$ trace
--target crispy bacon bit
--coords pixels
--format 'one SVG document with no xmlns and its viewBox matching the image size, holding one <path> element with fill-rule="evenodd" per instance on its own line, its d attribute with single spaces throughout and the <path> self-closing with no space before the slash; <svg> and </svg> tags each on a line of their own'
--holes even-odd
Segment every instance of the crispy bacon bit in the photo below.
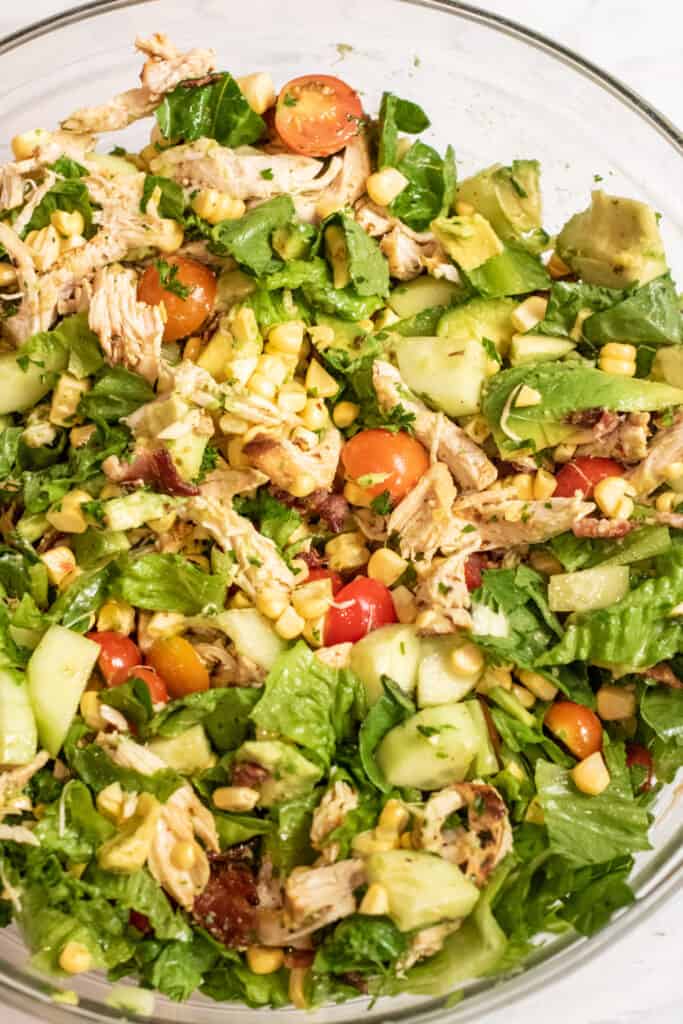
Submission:
<svg viewBox="0 0 683 1024">
<path fill-rule="evenodd" d="M 614 520 L 591 518 L 585 518 L 575 522 L 571 528 L 575 536 L 582 538 L 617 539 L 625 536 L 638 527 L 639 523 L 628 520 Z"/>
<path fill-rule="evenodd" d="M 566 418 L 566 422 L 574 426 L 592 430 L 596 441 L 612 432 L 619 425 L 620 419 L 619 414 L 598 407 L 572 412 Z"/>
<path fill-rule="evenodd" d="M 668 663 L 663 662 L 643 671 L 642 674 L 647 677 L 655 680 L 674 689 L 683 689 L 683 682 L 677 677 Z"/>
<path fill-rule="evenodd" d="M 284 966 L 289 969 L 298 968 L 307 968 L 311 966 L 315 957 L 315 950 L 288 948 L 284 955 Z"/>
<path fill-rule="evenodd" d="M 211 875 L 207 886 L 195 900 L 193 908 L 193 916 L 216 940 L 231 948 L 243 948 L 255 940 L 256 910 L 259 902 L 252 863 L 253 855 L 250 847 L 241 843 L 222 854 L 210 856 Z"/>
<path fill-rule="evenodd" d="M 153 933 L 153 929 L 147 916 L 132 909 L 129 913 L 129 925 L 135 928 L 144 935 L 148 935 Z"/>
<path fill-rule="evenodd" d="M 296 498 L 287 492 L 279 489 L 271 488 L 271 492 L 276 499 L 289 507 L 294 508 L 307 514 L 321 518 L 333 533 L 341 532 L 345 519 L 349 512 L 349 504 L 343 495 L 330 492 L 323 489 L 316 490 L 304 498 Z"/>
<path fill-rule="evenodd" d="M 254 762 L 243 761 L 235 764 L 232 771 L 232 785 L 239 787 L 257 788 L 267 779 L 269 774 L 267 770 L 260 765 Z"/>
<path fill-rule="evenodd" d="M 160 492 L 175 496 L 194 496 L 200 493 L 198 487 L 184 480 L 180 476 L 169 452 L 164 446 L 156 449 L 140 453 L 129 463 L 123 463 L 115 456 L 110 457 L 103 462 L 103 470 L 109 479 L 118 483 L 147 483 L 155 485 Z"/>
<path fill-rule="evenodd" d="M 316 549 L 311 548 L 309 551 L 298 553 L 296 557 L 305 563 L 309 570 L 317 569 L 324 566 L 324 559 Z"/>
<path fill-rule="evenodd" d="M 367 995 L 369 990 L 367 978 L 359 972 L 347 972 L 341 976 L 343 981 L 355 988 L 362 994 Z"/>
</svg>

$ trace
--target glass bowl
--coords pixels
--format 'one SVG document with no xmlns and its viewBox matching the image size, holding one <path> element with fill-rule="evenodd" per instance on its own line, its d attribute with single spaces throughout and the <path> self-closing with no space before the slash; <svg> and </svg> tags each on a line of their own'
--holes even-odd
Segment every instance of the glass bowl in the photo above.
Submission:
<svg viewBox="0 0 683 1024">
<path fill-rule="evenodd" d="M 381 92 L 386 88 L 422 103 L 432 119 L 431 137 L 440 146 L 453 142 L 461 175 L 495 161 L 532 156 L 542 161 L 546 228 L 557 229 L 570 214 L 586 206 L 596 181 L 609 192 L 643 199 L 661 213 L 663 234 L 674 276 L 683 281 L 683 211 L 678 184 L 683 137 L 665 118 L 620 83 L 562 47 L 501 17 L 449 0 L 257 0 L 227 4 L 221 0 L 112 0 L 81 7 L 30 27 L 0 42 L 3 71 L 0 160 L 9 159 L 8 139 L 33 127 L 51 128 L 72 110 L 134 86 L 141 62 L 132 45 L 134 37 L 162 30 L 181 46 L 214 45 L 220 64 L 237 74 L 268 69 L 277 83 L 316 69 L 340 75 L 360 90 L 369 111 L 376 112 Z M 381 999 L 373 1007 L 360 1000 L 308 1014 L 307 1021 L 343 1024 L 363 1017 L 385 1021 L 475 1021 L 577 967 L 639 922 L 682 883 L 683 875 L 683 806 L 675 801 L 670 786 L 657 803 L 652 852 L 638 858 L 633 878 L 637 901 L 590 940 L 567 934 L 549 939 L 513 978 L 472 982 L 463 1003 L 448 1009 L 443 999 Z M 54 1023 L 118 1021 L 125 1015 L 105 1005 L 110 986 L 97 974 L 68 982 L 79 993 L 79 1007 L 56 1005 L 50 997 L 55 987 L 30 971 L 20 938 L 11 930 L 0 931 L 0 1001 Z M 179 1005 L 157 996 L 153 1020 L 161 1024 L 236 1024 L 248 1018 L 254 1024 L 266 1024 L 272 1013 L 215 1003 L 198 996 Z M 143 122 L 112 138 L 111 143 L 144 145 L 149 125 Z"/>
</svg>

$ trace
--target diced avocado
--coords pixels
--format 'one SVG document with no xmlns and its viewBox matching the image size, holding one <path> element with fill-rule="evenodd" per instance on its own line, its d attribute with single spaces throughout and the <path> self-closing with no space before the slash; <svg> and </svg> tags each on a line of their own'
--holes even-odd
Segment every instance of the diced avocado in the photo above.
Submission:
<svg viewBox="0 0 683 1024">
<path fill-rule="evenodd" d="M 633 199 L 611 196 L 600 190 L 592 192 L 591 205 L 584 211 L 573 216 L 563 228 L 557 238 L 556 249 L 559 256 L 587 283 L 616 288 L 638 280 L 642 285 L 666 272 L 667 265 L 655 211 L 646 204 Z"/>
<path fill-rule="evenodd" d="M 134 813 L 126 819 L 118 832 L 97 850 L 97 861 L 100 868 L 120 874 L 131 874 L 143 868 L 149 854 L 151 845 L 154 838 L 162 807 L 158 800 L 150 793 L 141 793 L 138 797 Z"/>
<path fill-rule="evenodd" d="M 144 408 L 144 421 L 138 422 L 137 433 L 143 433 L 155 438 L 169 427 L 173 426 L 183 419 L 191 410 L 191 405 L 177 394 L 172 393 L 167 397 L 148 403 Z"/>
<path fill-rule="evenodd" d="M 417 702 L 419 707 L 441 705 L 460 700 L 473 689 L 481 676 L 483 669 L 473 674 L 465 674 L 454 666 L 452 659 L 453 652 L 466 642 L 461 636 L 439 636 L 430 638 L 424 638 L 421 643 L 421 657 L 418 671 L 417 690 Z"/>
<path fill-rule="evenodd" d="M 599 566 L 598 567 L 570 573 L 562 573 L 551 576 L 548 585 L 548 599 L 551 610 L 557 612 L 584 612 L 606 608 L 622 599 L 629 592 L 629 568 L 625 565 Z"/>
<path fill-rule="evenodd" d="M 124 531 L 141 527 L 146 523 L 161 518 L 170 512 L 178 503 L 177 498 L 146 491 L 136 491 L 118 498 L 113 498 L 104 502 L 104 518 L 109 529 L 117 531 Z"/>
<path fill-rule="evenodd" d="M 492 741 L 484 712 L 479 700 L 467 700 L 464 705 L 467 708 L 477 732 L 479 744 L 478 750 L 470 770 L 470 776 L 474 779 L 497 773 L 499 769 L 498 757 Z"/>
<path fill-rule="evenodd" d="M 270 621 L 254 608 L 232 609 L 221 612 L 212 620 L 232 641 L 238 653 L 250 659 L 268 672 L 278 657 L 285 649 L 286 643 L 275 631 Z"/>
<path fill-rule="evenodd" d="M 462 286 L 444 279 L 437 279 L 427 275 L 422 275 L 412 280 L 398 285 L 390 293 L 388 303 L 392 310 L 402 319 L 412 317 L 429 308 L 450 305 L 462 295 L 463 290 Z"/>
<path fill-rule="evenodd" d="M 268 771 L 270 776 L 260 785 L 259 806 L 268 807 L 300 796 L 310 791 L 322 775 L 322 770 L 307 759 L 296 747 L 278 740 L 257 740 L 244 742 L 235 755 L 236 762 L 245 761 L 254 762 Z"/>
<path fill-rule="evenodd" d="M 656 354 L 652 365 L 650 375 L 654 380 L 664 382 L 675 387 L 683 389 L 683 346 L 667 346 L 659 349 Z"/>
<path fill-rule="evenodd" d="M 423 851 L 392 850 L 384 853 L 374 853 L 367 859 L 366 866 L 369 885 L 380 884 L 388 893 L 389 907 L 388 914 L 402 932 L 425 928 L 441 921 L 457 920 L 467 917 L 479 899 L 479 890 L 462 872 L 457 866 L 436 855 Z"/>
<path fill-rule="evenodd" d="M 594 313 L 582 322 L 582 335 L 594 345 L 600 346 L 613 342 L 622 342 L 655 346 L 679 344 L 683 341 L 683 318 L 678 297 L 671 276 L 667 273 L 652 280 L 608 308 Z"/>
<path fill-rule="evenodd" d="M 208 436 L 189 432 L 180 438 L 167 440 L 165 444 L 169 451 L 180 476 L 187 481 L 193 481 L 199 474 L 204 454 L 208 441 Z"/>
<path fill-rule="evenodd" d="M 30 657 L 27 668 L 28 687 L 41 745 L 54 757 L 58 754 L 78 707 L 81 697 L 101 650 L 100 645 L 82 635 L 59 625 L 51 625 Z"/>
<path fill-rule="evenodd" d="M 316 313 L 316 324 L 330 327 L 334 333 L 334 340 L 328 345 L 323 345 L 318 341 L 314 341 L 316 347 L 321 351 L 328 347 L 337 348 L 342 348 L 350 352 L 357 352 L 365 341 L 368 334 L 367 330 L 358 323 L 351 321 L 345 321 L 324 313 Z"/>
<path fill-rule="evenodd" d="M 464 705 L 456 703 L 426 708 L 389 731 L 382 740 L 377 750 L 376 760 L 387 781 L 392 785 L 429 790 L 439 789 L 454 782 L 463 781 L 478 751 L 479 739 L 469 712 Z"/>
<path fill-rule="evenodd" d="M 453 417 L 476 413 L 479 409 L 482 388 L 488 372 L 488 356 L 481 342 L 477 340 L 461 341 L 447 338 L 403 337 L 395 336 L 393 345 L 401 375 L 408 388 L 417 395 L 426 397 L 431 405 Z"/>
<path fill-rule="evenodd" d="M 407 694 L 411 694 L 415 687 L 421 654 L 421 644 L 413 625 L 387 625 L 372 631 L 354 645 L 351 652 L 350 667 L 364 684 L 369 704 L 373 704 L 383 695 L 382 676 L 388 676 Z"/>
<path fill-rule="evenodd" d="M 458 187 L 458 200 L 471 203 L 478 212 L 488 219 L 496 232 L 505 241 L 513 241 L 522 237 L 525 233 L 540 228 L 542 214 L 540 184 L 540 167 L 536 160 L 514 160 L 511 166 L 493 165 L 464 180 Z"/>
<path fill-rule="evenodd" d="M 441 337 L 447 337 L 460 342 L 488 339 L 493 343 L 500 354 L 505 355 L 515 329 L 510 316 L 518 304 L 514 300 L 507 298 L 491 299 L 475 298 L 446 312 L 439 321 L 437 333 Z"/>
<path fill-rule="evenodd" d="M 467 274 L 469 282 L 483 297 L 496 298 L 510 296 L 518 296 L 540 290 L 549 289 L 551 280 L 538 256 L 519 246 L 507 245 L 502 253 L 494 256 Z"/>
<path fill-rule="evenodd" d="M 107 176 L 127 175 L 140 174 L 139 168 L 135 164 L 124 157 L 111 154 L 103 154 L 90 151 L 86 156 L 88 161 L 97 165 L 99 172 Z"/>
<path fill-rule="evenodd" d="M 509 357 L 512 367 L 533 363 L 554 361 L 562 358 L 575 349 L 575 343 L 567 338 L 557 337 L 539 334 L 514 334 L 510 344 Z"/>
<path fill-rule="evenodd" d="M 179 735 L 171 737 L 157 737 L 148 742 L 148 747 L 172 768 L 184 775 L 193 775 L 207 769 L 213 764 L 215 759 L 205 732 L 201 724 L 196 724 Z"/>
<path fill-rule="evenodd" d="M 27 683 L 23 677 L 16 676 L 4 669 L 0 669 L 0 765 L 21 765 L 30 762 L 37 752 L 38 734 Z"/>
<path fill-rule="evenodd" d="M 65 369 L 67 363 L 68 355 L 64 347 L 55 347 L 40 364 L 28 362 L 24 370 L 17 360 L 21 358 L 21 353 L 4 353 L 0 355 L 0 415 L 24 411 L 32 407 L 50 391 L 54 383 L 51 374 Z"/>
<path fill-rule="evenodd" d="M 431 225 L 432 231 L 451 259 L 455 262 L 466 272 L 472 271 L 493 257 L 503 252 L 504 246 L 488 220 L 479 213 L 465 216 L 441 217 L 434 220 Z"/>
<path fill-rule="evenodd" d="M 73 536 L 72 545 L 79 567 L 83 569 L 90 569 L 98 566 L 124 552 L 130 549 L 130 544 L 125 533 L 120 531 L 89 528 L 85 533 Z"/>
<path fill-rule="evenodd" d="M 316 236 L 316 231 L 313 226 L 305 223 L 296 223 L 276 228 L 272 235 L 271 240 L 272 247 L 282 260 L 287 261 L 298 259 L 307 259 L 310 254 L 311 246 Z"/>
<path fill-rule="evenodd" d="M 256 290 L 256 280 L 239 269 L 225 269 L 220 274 L 217 283 L 217 292 L 216 305 L 218 309 L 227 309 L 236 303 L 244 300 Z"/>
</svg>

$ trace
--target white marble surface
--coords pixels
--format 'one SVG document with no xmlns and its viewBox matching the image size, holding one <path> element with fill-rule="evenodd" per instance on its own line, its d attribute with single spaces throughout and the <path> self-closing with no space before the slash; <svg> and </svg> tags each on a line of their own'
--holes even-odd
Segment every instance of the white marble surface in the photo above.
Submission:
<svg viewBox="0 0 683 1024">
<path fill-rule="evenodd" d="M 564 980 L 556 981 L 544 991 L 509 1010 L 498 1010 L 481 1024 L 613 1024 L 680 1024 L 683 1020 L 683 899 L 679 896 L 619 943 L 601 952 L 596 960 Z M 683 69 L 682 58 L 683 8 L 679 0 L 479 0 L 480 6 L 530 26 L 576 50 L 626 82 L 678 125 L 683 121 Z M 0 37 L 28 23 L 77 5 L 49 0 L 24 0 L 20 6 L 0 0 Z M 33 1024 L 28 1016 L 0 1008 L 1 1024 Z"/>
</svg>

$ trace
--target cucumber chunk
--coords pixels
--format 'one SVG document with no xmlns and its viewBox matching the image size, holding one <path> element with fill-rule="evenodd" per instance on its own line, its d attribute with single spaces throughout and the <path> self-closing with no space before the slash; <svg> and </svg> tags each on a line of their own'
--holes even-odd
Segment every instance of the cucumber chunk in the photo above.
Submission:
<svg viewBox="0 0 683 1024">
<path fill-rule="evenodd" d="M 73 631 L 58 625 L 52 625 L 43 636 L 28 662 L 27 672 L 29 692 L 41 744 L 53 757 L 58 754 L 79 705 L 80 699 L 100 653 L 100 645 Z"/>
<path fill-rule="evenodd" d="M 422 928 L 446 920 L 454 920 L 466 917 L 476 904 L 479 894 L 477 887 L 468 879 L 457 866 L 435 855 L 422 851 L 393 850 L 383 853 L 374 853 L 368 859 L 366 864 L 369 883 L 382 885 L 388 894 L 389 904 L 389 915 L 400 930 L 404 932 Z"/>
<path fill-rule="evenodd" d="M 437 334 L 463 342 L 475 339 L 481 341 L 486 338 L 493 342 L 500 353 L 505 354 L 514 332 L 511 315 L 518 304 L 515 300 L 506 298 L 491 299 L 475 298 L 445 313 L 439 323 Z"/>
<path fill-rule="evenodd" d="M 201 724 L 197 724 L 174 737 L 157 737 L 151 740 L 148 744 L 149 749 L 159 756 L 169 766 L 181 774 L 192 775 L 203 771 L 211 766 L 214 761 L 214 757 L 205 732 Z"/>
<path fill-rule="evenodd" d="M 461 638 L 453 636 L 444 636 L 423 639 L 417 682 L 417 701 L 419 708 L 459 701 L 472 690 L 482 675 L 482 671 L 467 675 L 453 666 L 451 659 L 453 652 L 466 642 Z"/>
<path fill-rule="evenodd" d="M 421 654 L 421 645 L 413 625 L 398 625 L 384 626 L 370 632 L 353 646 L 349 666 L 364 684 L 369 704 L 374 704 L 382 695 L 384 691 L 381 680 L 381 676 L 388 676 L 407 694 L 413 693 L 416 684 Z"/>
<path fill-rule="evenodd" d="M 17 679 L 10 672 L 0 669 L 0 764 L 9 765 L 21 765 L 30 762 L 37 753 L 38 734 L 27 685 L 24 679 Z"/>
<path fill-rule="evenodd" d="M 457 300 L 463 291 L 463 287 L 444 279 L 437 279 L 427 275 L 422 275 L 409 282 L 398 285 L 391 291 L 388 301 L 389 307 L 402 319 L 412 317 L 431 307 L 448 306 Z"/>
<path fill-rule="evenodd" d="M 285 641 L 280 638 L 266 618 L 254 608 L 232 609 L 219 613 L 212 621 L 232 640 L 238 653 L 248 657 L 268 672 L 278 657 L 286 647 Z"/>
<path fill-rule="evenodd" d="M 511 340 L 509 355 L 511 366 L 517 366 L 532 363 L 552 361 L 563 358 L 576 348 L 575 344 L 568 339 L 537 334 L 515 334 Z"/>
<path fill-rule="evenodd" d="M 454 417 L 476 413 L 479 409 L 481 392 L 487 373 L 488 356 L 481 342 L 475 339 L 466 341 L 426 337 L 396 337 L 394 347 L 401 376 L 410 390 L 419 395 L 427 398 L 430 404 Z"/>
<path fill-rule="evenodd" d="M 45 365 L 29 362 L 25 370 L 20 367 L 15 353 L 0 354 L 0 415 L 23 411 L 32 407 L 52 389 L 54 381 L 50 372 L 57 372 L 66 368 L 67 354 L 60 351 L 60 355 L 52 354 Z"/>
<path fill-rule="evenodd" d="M 650 375 L 653 380 L 665 382 L 675 387 L 683 388 L 683 346 L 677 345 L 659 348 L 653 362 Z"/>
<path fill-rule="evenodd" d="M 606 608 L 623 598 L 629 592 L 629 566 L 615 565 L 608 565 L 566 574 L 558 574 L 550 577 L 548 589 L 548 599 L 551 610 L 555 612 L 588 611 Z"/>
<path fill-rule="evenodd" d="M 463 704 L 448 704 L 426 708 L 389 731 L 381 741 L 376 754 L 377 763 L 389 783 L 399 787 L 412 787 L 424 790 L 434 790 L 464 780 L 479 748 L 479 738 L 468 710 Z"/>
</svg>

